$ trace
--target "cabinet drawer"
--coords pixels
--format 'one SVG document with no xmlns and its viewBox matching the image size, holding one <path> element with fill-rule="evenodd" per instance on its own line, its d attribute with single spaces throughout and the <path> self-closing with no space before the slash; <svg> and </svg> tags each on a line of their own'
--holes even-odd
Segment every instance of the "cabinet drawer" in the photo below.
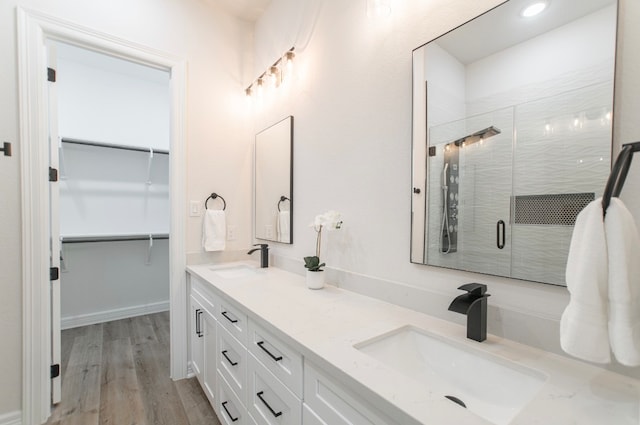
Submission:
<svg viewBox="0 0 640 425">
<path fill-rule="evenodd" d="M 302 417 L 302 402 L 272 374 L 250 353 L 248 357 L 248 383 L 247 406 L 249 413 L 258 425 L 300 425 Z"/>
<path fill-rule="evenodd" d="M 218 369 L 243 404 L 246 405 L 246 377 L 247 351 L 245 347 L 241 344 L 222 326 L 218 323 Z"/>
<path fill-rule="evenodd" d="M 221 325 L 226 329 L 239 341 L 246 346 L 247 334 L 247 316 L 239 309 L 231 305 L 226 301 L 220 300 L 219 305 L 219 311 L 218 320 Z"/>
<path fill-rule="evenodd" d="M 228 383 L 220 373 L 218 376 L 218 400 L 217 411 L 220 422 L 224 425 L 252 425 L 248 418 L 247 412 L 244 406 L 233 391 L 231 389 Z"/>
<path fill-rule="evenodd" d="M 207 283 L 204 283 L 197 278 L 190 274 L 191 295 L 198 300 L 198 301 L 212 316 L 216 317 L 216 308 L 219 302 L 217 297 L 206 288 Z"/>
<path fill-rule="evenodd" d="M 309 407 L 306 403 L 303 403 L 303 417 L 302 424 L 305 425 L 328 425 L 318 417 Z"/>
<path fill-rule="evenodd" d="M 305 361 L 304 372 L 304 396 L 305 404 L 311 412 L 306 412 L 306 418 L 312 412 L 316 418 L 309 418 L 311 424 L 352 425 L 383 425 L 392 424 L 393 422 L 375 413 L 365 406 L 352 395 L 341 389 L 340 385 L 318 372 L 315 368 Z"/>
<path fill-rule="evenodd" d="M 286 385 L 298 398 L 302 398 L 303 378 L 303 368 L 302 355 L 277 338 L 257 324 L 253 320 L 249 320 L 249 340 L 248 349 L 254 356 L 262 362 L 264 366 Z"/>
</svg>

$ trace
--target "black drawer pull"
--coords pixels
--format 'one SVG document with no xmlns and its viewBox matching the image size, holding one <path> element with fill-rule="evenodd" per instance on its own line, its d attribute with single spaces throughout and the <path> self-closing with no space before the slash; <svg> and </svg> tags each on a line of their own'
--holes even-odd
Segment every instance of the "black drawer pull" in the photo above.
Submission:
<svg viewBox="0 0 640 425">
<path fill-rule="evenodd" d="M 271 407 L 262 397 L 263 391 L 261 391 L 256 394 L 258 397 L 262 402 L 276 418 L 282 415 L 282 411 L 278 412 L 275 412 Z"/>
<path fill-rule="evenodd" d="M 202 337 L 203 335 L 203 333 L 201 329 L 200 315 L 203 313 L 201 309 L 196 309 L 195 311 L 196 329 L 196 333 L 198 337 Z"/>
<path fill-rule="evenodd" d="M 233 362 L 227 355 L 228 350 L 223 350 L 221 353 L 229 363 L 231 366 L 235 366 L 239 363 L 236 362 Z"/>
<path fill-rule="evenodd" d="M 224 317 L 232 323 L 237 323 L 238 321 L 237 319 L 233 319 L 230 317 L 228 315 L 226 311 L 225 311 L 221 313 Z"/>
<path fill-rule="evenodd" d="M 228 402 L 226 401 L 221 403 L 222 406 L 227 415 L 231 420 L 233 422 L 237 421 L 239 418 L 240 417 L 233 418 L 233 417 L 230 413 L 226 406 L 226 405 Z"/>
<path fill-rule="evenodd" d="M 271 357 L 276 362 L 281 360 L 284 358 L 281 356 L 276 356 L 273 354 L 262 345 L 264 345 L 264 341 L 259 341 L 261 342 L 257 342 L 257 345 Z"/>
</svg>

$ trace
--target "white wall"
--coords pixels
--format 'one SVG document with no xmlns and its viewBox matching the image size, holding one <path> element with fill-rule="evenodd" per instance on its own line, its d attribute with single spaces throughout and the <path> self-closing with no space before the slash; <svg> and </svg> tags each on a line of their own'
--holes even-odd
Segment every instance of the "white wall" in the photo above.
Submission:
<svg viewBox="0 0 640 425">
<path fill-rule="evenodd" d="M 59 121 L 59 135 L 64 138 L 71 138 L 108 143 L 169 150 L 169 126 L 169 72 L 152 68 L 72 46 L 58 43 L 57 50 L 57 70 Z"/>
<path fill-rule="evenodd" d="M 290 114 L 296 118 L 294 194 L 296 200 L 294 219 L 295 237 L 293 246 L 272 246 L 278 264 L 302 272 L 302 257 L 313 252 L 315 234 L 305 225 L 318 213 L 331 208 L 343 212 L 345 225 L 341 232 L 334 232 L 323 242 L 324 259 L 333 271 L 332 277 L 337 283 L 463 324 L 464 318 L 446 311 L 447 303 L 458 294 L 457 285 L 473 281 L 487 283 L 492 294 L 490 332 L 558 351 L 558 320 L 569 298 L 564 288 L 521 281 L 409 264 L 411 129 L 411 52 L 413 48 L 451 29 L 500 2 L 496 1 L 441 0 L 393 2 L 393 14 L 387 19 L 367 19 L 364 2 L 324 1 L 310 40 L 298 52 L 296 65 L 301 72 L 290 92 L 274 97 L 268 109 L 255 114 L 254 128 L 261 128 L 275 117 Z M 285 49 L 292 39 L 275 39 L 271 35 L 286 22 L 285 33 L 296 27 L 299 20 L 293 0 L 274 0 L 272 7 L 277 13 L 267 13 L 259 23 L 256 32 L 256 58 L 263 52 Z M 621 12 L 621 21 L 630 20 L 627 31 L 632 31 L 634 18 Z M 625 189 L 629 197 L 632 189 Z"/>
<path fill-rule="evenodd" d="M 0 188 L 0 217 L 0 260 L 3 271 L 0 302 L 0 338 L 3 342 L 0 348 L 0 413 L 19 411 L 21 402 L 22 308 L 19 168 L 20 154 L 18 123 L 16 6 L 39 10 L 45 13 L 183 58 L 187 61 L 186 128 L 188 170 L 187 175 L 187 199 L 203 200 L 212 190 L 221 193 L 230 205 L 228 222 L 241 224 L 238 229 L 238 240 L 228 244 L 228 250 L 244 248 L 250 244 L 251 174 L 251 133 L 245 129 L 243 106 L 243 71 L 247 65 L 245 59 L 251 40 L 251 27 L 198 0 L 141 0 L 134 2 L 119 0 L 104 2 L 79 2 L 72 0 L 10 0 L 0 2 L 0 49 L 3 59 L 0 64 L 0 110 L 0 138 L 14 144 L 14 157 L 8 158 L 0 157 L 0 174 L 3 178 Z M 187 219 L 187 246 L 190 251 L 200 252 L 200 217 Z"/>
<path fill-rule="evenodd" d="M 572 86 L 580 86 L 581 82 L 574 79 L 583 75 L 585 69 L 594 69 L 606 64 L 608 68 L 614 60 L 611 54 L 611 40 L 615 40 L 616 6 L 612 5 L 512 47 L 501 51 L 472 63 L 467 66 L 466 96 L 467 102 L 471 103 L 487 97 L 493 96 L 502 91 L 506 92 L 533 86 L 548 87 L 548 82 L 569 75 L 573 75 Z M 557 87 L 555 91 L 545 93 L 538 91 L 538 96 L 552 96 L 572 88 L 562 85 Z M 492 108 L 507 106 L 493 104 Z M 520 102 L 511 100 L 511 104 Z"/>
</svg>

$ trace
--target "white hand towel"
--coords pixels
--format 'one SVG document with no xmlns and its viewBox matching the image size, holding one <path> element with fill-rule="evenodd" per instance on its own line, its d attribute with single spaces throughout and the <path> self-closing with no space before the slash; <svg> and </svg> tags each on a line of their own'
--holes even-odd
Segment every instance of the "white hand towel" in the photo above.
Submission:
<svg viewBox="0 0 640 425">
<path fill-rule="evenodd" d="M 609 269 L 609 333 L 611 348 L 618 362 L 626 366 L 640 366 L 640 240 L 635 222 L 630 212 L 618 198 L 612 198 L 605 217 L 605 231 L 608 249 Z"/>
<path fill-rule="evenodd" d="M 221 251 L 225 249 L 226 233 L 226 218 L 224 210 L 206 210 L 205 212 L 203 224 L 203 236 L 202 243 L 205 251 Z"/>
<path fill-rule="evenodd" d="M 607 364 L 610 360 L 610 353 L 608 327 L 608 280 L 607 251 L 601 199 L 600 197 L 586 206 L 577 217 L 571 241 L 566 270 L 566 281 L 570 296 L 570 301 L 562 316 L 560 326 L 560 336 L 562 349 L 570 355 L 589 361 Z"/>
<path fill-rule="evenodd" d="M 290 242 L 290 211 L 279 211 L 277 217 L 277 223 L 278 241 L 287 243 Z"/>
</svg>

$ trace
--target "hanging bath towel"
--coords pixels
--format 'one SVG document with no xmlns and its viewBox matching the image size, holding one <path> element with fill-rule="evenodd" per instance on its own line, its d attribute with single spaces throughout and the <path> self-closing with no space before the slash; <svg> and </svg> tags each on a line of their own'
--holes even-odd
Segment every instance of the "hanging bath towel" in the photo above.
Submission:
<svg viewBox="0 0 640 425">
<path fill-rule="evenodd" d="M 609 273 L 609 335 L 611 348 L 617 360 L 623 365 L 632 367 L 640 365 L 640 240 L 635 222 L 631 214 L 620 199 L 611 197 L 611 202 L 607 210 L 605 220 L 605 231 L 608 249 Z"/>
<path fill-rule="evenodd" d="M 277 215 L 277 225 L 278 241 L 288 243 L 290 242 L 290 211 L 279 211 Z"/>
<path fill-rule="evenodd" d="M 226 216 L 224 210 L 205 210 L 203 226 L 203 238 L 202 243 L 205 251 L 221 251 L 225 249 L 226 233 Z"/>
<path fill-rule="evenodd" d="M 601 197 L 586 206 L 577 217 L 571 241 L 566 270 L 566 281 L 570 296 L 570 301 L 562 316 L 560 326 L 560 336 L 562 349 L 569 354 L 584 360 L 600 363 L 608 363 L 610 359 L 610 348 L 608 326 L 608 278 L 607 251 Z"/>
</svg>

